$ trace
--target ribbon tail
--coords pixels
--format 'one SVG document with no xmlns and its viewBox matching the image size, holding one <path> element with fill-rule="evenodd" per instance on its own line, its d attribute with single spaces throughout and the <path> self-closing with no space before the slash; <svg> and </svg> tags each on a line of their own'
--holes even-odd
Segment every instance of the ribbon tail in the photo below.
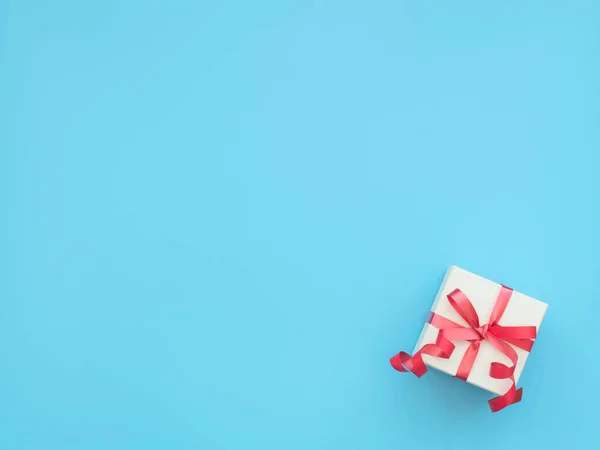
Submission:
<svg viewBox="0 0 600 450">
<path fill-rule="evenodd" d="M 522 388 L 516 389 L 514 382 L 510 390 L 506 393 L 500 396 L 490 399 L 488 403 L 493 414 L 513 404 L 520 402 L 522 398 Z"/>
<path fill-rule="evenodd" d="M 444 329 L 456 328 L 460 328 L 467 329 L 467 328 L 440 315 L 432 312 L 429 317 L 428 323 L 437 328 L 441 330 Z"/>
<path fill-rule="evenodd" d="M 390 363 L 394 369 L 400 372 L 411 372 L 419 378 L 423 376 L 428 370 L 423 360 L 422 355 L 419 351 L 412 357 L 407 353 L 402 351 L 390 358 Z"/>
<path fill-rule="evenodd" d="M 402 351 L 390 358 L 390 363 L 394 369 L 400 372 L 411 372 L 419 378 L 425 374 L 428 370 L 423 360 L 422 355 L 428 355 L 440 358 L 449 359 L 455 348 L 454 344 L 444 336 L 443 330 L 439 331 L 435 344 L 426 344 L 417 352 L 412 357 L 407 353 Z"/>
<path fill-rule="evenodd" d="M 456 377 L 464 381 L 468 381 L 467 380 L 475 361 L 480 348 L 480 343 L 476 341 L 471 343 L 464 355 L 459 366 L 457 370 Z"/>
<path fill-rule="evenodd" d="M 522 388 L 516 389 L 516 385 L 514 373 L 518 359 L 518 355 L 512 347 L 502 340 L 497 338 L 493 335 L 488 335 L 487 339 L 491 344 L 508 357 L 511 361 L 512 365 L 508 366 L 499 362 L 493 362 L 490 367 L 490 377 L 497 379 L 509 379 L 512 383 L 508 391 L 502 395 L 489 400 L 489 405 L 492 412 L 497 412 L 513 404 L 520 402 L 522 397 Z"/>
<path fill-rule="evenodd" d="M 534 344 L 534 341 L 530 339 L 514 339 L 504 338 L 503 340 L 508 343 L 514 346 L 529 352 L 531 351 Z"/>
</svg>

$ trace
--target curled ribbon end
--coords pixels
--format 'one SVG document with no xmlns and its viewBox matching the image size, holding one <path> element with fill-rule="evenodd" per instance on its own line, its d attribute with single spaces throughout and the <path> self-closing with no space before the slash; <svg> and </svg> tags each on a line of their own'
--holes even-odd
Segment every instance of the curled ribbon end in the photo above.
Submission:
<svg viewBox="0 0 600 450">
<path fill-rule="evenodd" d="M 389 359 L 391 360 L 389 360 L 392 367 L 396 370 L 401 372 L 405 372 L 406 371 L 399 360 L 399 355 L 394 355 L 394 356 Z"/>
<path fill-rule="evenodd" d="M 522 397 L 523 388 L 515 389 L 514 386 L 507 393 L 503 395 L 489 400 L 488 403 L 493 414 L 494 413 L 500 411 L 509 406 L 517 403 L 521 401 Z"/>
<path fill-rule="evenodd" d="M 427 368 L 424 362 L 420 352 L 418 352 L 412 357 L 405 352 L 400 352 L 391 358 L 390 359 L 390 363 L 394 369 L 400 372 L 411 372 L 419 378 L 423 376 L 427 371 Z"/>
</svg>

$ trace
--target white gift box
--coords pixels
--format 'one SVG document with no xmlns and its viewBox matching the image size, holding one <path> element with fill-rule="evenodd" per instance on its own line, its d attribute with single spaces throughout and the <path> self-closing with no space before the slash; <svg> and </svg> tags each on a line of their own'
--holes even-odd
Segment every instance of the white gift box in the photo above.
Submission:
<svg viewBox="0 0 600 450">
<path fill-rule="evenodd" d="M 469 299 L 476 311 L 482 324 L 487 323 L 498 296 L 501 285 L 455 266 L 448 269 L 431 309 L 434 313 L 459 324 L 467 326 L 465 322 L 447 299 L 447 295 L 459 288 Z M 499 395 L 504 394 L 511 386 L 511 379 L 495 379 L 490 376 L 490 363 L 495 362 L 512 365 L 508 357 L 484 340 L 478 353 L 471 371 L 466 381 L 470 383 Z M 538 330 L 549 305 L 514 290 L 507 307 L 499 322 L 503 326 L 535 326 Z M 423 354 L 423 360 L 427 366 L 455 376 L 460 363 L 470 343 L 466 341 L 452 341 L 456 347 L 449 359 L 439 358 Z M 439 329 L 426 322 L 419 338 L 413 354 L 427 344 L 435 344 Z M 513 346 L 519 358 L 514 373 L 515 382 L 517 383 L 530 353 L 524 350 Z"/>
</svg>

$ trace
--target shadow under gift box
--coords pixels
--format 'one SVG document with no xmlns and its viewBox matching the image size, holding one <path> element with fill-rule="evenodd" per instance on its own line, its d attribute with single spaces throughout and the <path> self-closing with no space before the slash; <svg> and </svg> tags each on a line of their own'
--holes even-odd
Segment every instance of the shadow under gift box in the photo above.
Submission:
<svg viewBox="0 0 600 450">
<path fill-rule="evenodd" d="M 447 299 L 447 295 L 459 288 L 468 298 L 473 305 L 480 319 L 481 324 L 487 324 L 502 285 L 452 265 L 446 274 L 430 311 L 459 324 L 467 326 L 465 322 Z M 508 357 L 484 340 L 478 353 L 471 371 L 466 381 L 474 385 L 499 395 L 505 394 L 512 384 L 510 379 L 497 379 L 490 377 L 490 365 L 494 362 L 513 365 Z M 499 322 L 503 326 L 535 326 L 538 330 L 547 309 L 548 304 L 513 290 L 511 298 Z M 427 366 L 455 376 L 461 361 L 470 343 L 466 341 L 453 341 L 456 348 L 449 359 L 439 358 L 423 354 L 423 360 Z M 427 344 L 435 344 L 439 330 L 431 324 L 426 323 L 417 342 L 413 354 Z M 519 358 L 514 373 L 515 382 L 518 382 L 529 355 L 525 350 L 513 346 Z"/>
</svg>

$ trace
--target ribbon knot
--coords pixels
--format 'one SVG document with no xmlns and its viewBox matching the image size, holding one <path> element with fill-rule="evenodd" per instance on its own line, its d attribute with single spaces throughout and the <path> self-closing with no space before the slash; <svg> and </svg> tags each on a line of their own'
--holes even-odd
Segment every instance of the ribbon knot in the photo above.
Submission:
<svg viewBox="0 0 600 450">
<path fill-rule="evenodd" d="M 480 338 L 479 340 L 485 340 L 488 332 L 489 324 L 486 324 L 485 326 L 479 327 L 475 330 L 478 334 Z"/>
<path fill-rule="evenodd" d="M 499 294 L 487 324 L 481 326 L 478 315 L 469 299 L 460 289 L 456 289 L 446 296 L 451 305 L 469 326 L 463 326 L 435 313 L 431 314 L 428 322 L 439 330 L 435 344 L 426 344 L 412 357 L 404 352 L 400 352 L 389 360 L 391 365 L 400 372 L 410 371 L 419 378 L 428 371 L 421 355 L 428 355 L 446 359 L 450 358 L 455 348 L 451 341 L 466 341 L 470 343 L 461 361 L 456 374 L 456 378 L 467 380 L 479 351 L 481 342 L 485 340 L 509 358 L 512 363 L 511 367 L 499 362 L 491 362 L 490 367 L 490 377 L 497 379 L 510 379 L 512 383 L 508 391 L 501 396 L 493 398 L 489 402 L 492 412 L 496 412 L 512 404 L 519 402 L 522 397 L 522 388 L 517 390 L 514 375 L 514 371 L 519 358 L 512 345 L 529 352 L 533 345 L 533 340 L 536 336 L 536 326 L 516 326 L 506 327 L 498 324 L 507 306 L 512 295 L 512 289 L 502 285 Z"/>
</svg>

